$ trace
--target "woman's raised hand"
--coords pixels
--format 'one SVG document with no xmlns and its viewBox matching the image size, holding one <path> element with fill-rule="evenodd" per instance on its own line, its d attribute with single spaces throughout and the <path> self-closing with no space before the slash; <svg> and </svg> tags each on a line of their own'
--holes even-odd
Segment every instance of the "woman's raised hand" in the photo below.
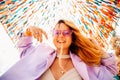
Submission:
<svg viewBox="0 0 120 80">
<path fill-rule="evenodd" d="M 43 34 L 47 40 L 48 38 L 48 37 L 45 31 L 38 27 L 32 26 L 31 26 L 27 28 L 25 34 L 25 36 L 32 36 L 39 41 L 42 42 L 43 38 L 42 37 Z"/>
</svg>

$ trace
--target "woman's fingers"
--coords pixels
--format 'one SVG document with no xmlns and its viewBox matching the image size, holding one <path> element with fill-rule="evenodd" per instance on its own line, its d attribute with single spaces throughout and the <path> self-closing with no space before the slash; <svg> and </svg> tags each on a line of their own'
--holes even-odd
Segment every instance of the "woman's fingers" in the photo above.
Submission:
<svg viewBox="0 0 120 80">
<path fill-rule="evenodd" d="M 39 31 L 35 31 L 34 33 L 33 31 L 33 35 L 35 39 L 38 39 L 36 40 L 42 42 L 42 35 Z"/>
<path fill-rule="evenodd" d="M 41 42 L 42 42 L 42 33 L 40 32 L 38 36 L 38 39 L 37 40 Z"/>
<path fill-rule="evenodd" d="M 46 32 L 42 30 L 42 32 L 46 39 L 48 39 L 47 33 Z"/>
<path fill-rule="evenodd" d="M 33 37 L 39 41 L 42 42 L 43 38 L 42 40 L 42 35 L 44 35 L 47 40 L 48 38 L 48 37 L 45 31 L 44 32 L 41 28 L 37 27 L 30 27 L 29 29 L 32 34 Z"/>
</svg>

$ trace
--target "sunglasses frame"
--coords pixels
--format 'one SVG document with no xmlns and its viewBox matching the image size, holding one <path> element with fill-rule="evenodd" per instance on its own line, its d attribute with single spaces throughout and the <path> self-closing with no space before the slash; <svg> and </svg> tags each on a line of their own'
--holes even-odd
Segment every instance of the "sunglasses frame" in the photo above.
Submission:
<svg viewBox="0 0 120 80">
<path fill-rule="evenodd" d="M 54 36 L 58 36 L 62 34 L 62 35 L 68 37 L 66 36 L 71 36 L 73 31 L 71 30 L 53 30 L 52 35 Z"/>
</svg>

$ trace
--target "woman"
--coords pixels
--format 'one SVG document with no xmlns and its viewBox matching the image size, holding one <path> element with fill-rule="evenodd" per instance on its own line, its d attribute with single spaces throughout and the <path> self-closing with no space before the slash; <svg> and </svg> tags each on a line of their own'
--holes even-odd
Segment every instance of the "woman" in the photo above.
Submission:
<svg viewBox="0 0 120 80">
<path fill-rule="evenodd" d="M 120 36 L 116 36 L 112 38 L 111 41 L 112 48 L 115 50 L 115 55 L 118 59 L 120 62 L 119 58 L 120 60 Z"/>
<path fill-rule="evenodd" d="M 117 70 L 116 71 L 115 59 L 113 55 L 105 53 L 99 46 L 94 43 L 94 41 L 87 38 L 82 35 L 79 30 L 72 22 L 65 20 L 59 20 L 57 24 L 56 24 L 52 34 L 53 34 L 53 42 L 56 48 L 57 49 L 51 49 L 53 48 L 46 46 L 48 45 L 40 44 L 40 45 L 36 47 L 32 46 L 32 36 L 38 40 L 38 41 L 42 42 L 42 33 L 47 39 L 47 34 L 41 29 L 37 27 L 31 27 L 27 28 L 26 32 L 24 32 L 21 36 L 20 41 L 18 44 L 18 48 L 20 49 L 21 53 L 21 60 L 19 61 L 1 77 L 0 80 L 112 80 L 114 75 L 115 75 Z"/>
<path fill-rule="evenodd" d="M 115 80 L 120 80 L 120 60 L 118 63 L 117 61 L 117 66 L 118 72 L 114 77 Z"/>
<path fill-rule="evenodd" d="M 112 47 L 115 52 L 115 56 L 117 61 L 117 69 L 118 73 L 117 73 L 115 77 L 114 75 L 115 80 L 120 80 L 120 36 L 116 36 L 111 39 Z"/>
</svg>

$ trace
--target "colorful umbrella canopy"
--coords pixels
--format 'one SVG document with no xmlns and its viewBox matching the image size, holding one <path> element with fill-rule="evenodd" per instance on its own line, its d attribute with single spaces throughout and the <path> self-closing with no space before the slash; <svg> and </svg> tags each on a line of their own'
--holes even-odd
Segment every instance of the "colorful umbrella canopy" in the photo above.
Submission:
<svg viewBox="0 0 120 80">
<path fill-rule="evenodd" d="M 56 22 L 60 19 L 67 19 L 73 21 L 78 27 L 83 34 L 84 35 L 88 37 L 94 38 L 97 42 L 99 42 L 102 47 L 106 49 L 108 49 L 109 41 L 110 38 L 115 35 L 115 30 L 117 25 L 118 27 L 118 21 L 120 18 L 120 0 L 0 0 L 0 21 L 2 24 L 7 33 L 13 42 L 14 43 L 16 43 L 18 39 L 18 38 L 17 34 L 25 29 L 30 25 L 33 25 L 38 26 L 45 29 L 46 31 L 46 32 L 50 33 L 50 31 L 54 26 Z"/>
</svg>

